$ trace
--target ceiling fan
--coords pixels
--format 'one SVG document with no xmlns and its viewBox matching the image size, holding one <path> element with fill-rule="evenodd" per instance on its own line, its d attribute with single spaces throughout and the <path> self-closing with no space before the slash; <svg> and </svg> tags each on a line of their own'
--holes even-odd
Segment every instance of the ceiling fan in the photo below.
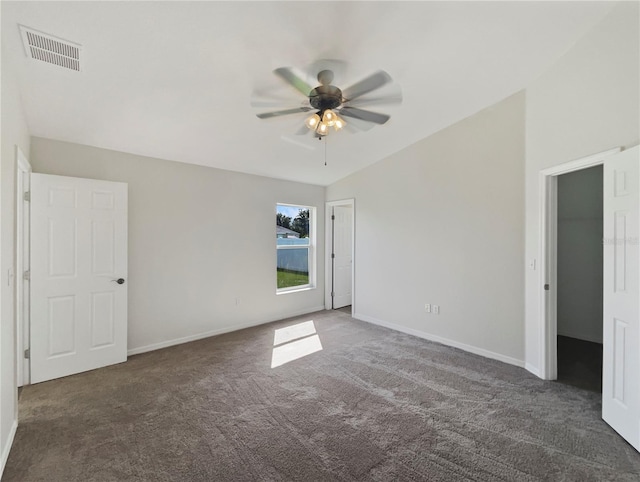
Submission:
<svg viewBox="0 0 640 482">
<path fill-rule="evenodd" d="M 328 68 L 322 68 L 316 75 L 319 85 L 312 87 L 303 78 L 304 74 L 300 75 L 292 67 L 282 67 L 274 70 L 274 73 L 306 97 L 300 106 L 293 108 L 257 113 L 257 118 L 266 119 L 288 115 L 315 111 L 312 115 L 306 118 L 304 125 L 298 133 L 302 135 L 313 131 L 315 136 L 321 138 L 329 133 L 330 127 L 339 130 L 348 124 L 342 117 L 348 117 L 351 125 L 361 130 L 366 130 L 376 124 L 380 125 L 386 123 L 390 119 L 389 115 L 359 108 L 362 104 L 383 104 L 400 103 L 402 99 L 398 89 L 392 93 L 373 98 L 367 98 L 367 95 L 391 83 L 392 79 L 386 71 L 379 70 L 343 90 L 332 84 L 334 77 L 334 71 Z M 264 102 L 253 100 L 252 105 L 259 108 L 265 106 Z M 327 61 L 322 61 L 314 65 L 327 66 Z M 341 66 L 337 61 L 333 61 L 334 65 Z"/>
</svg>

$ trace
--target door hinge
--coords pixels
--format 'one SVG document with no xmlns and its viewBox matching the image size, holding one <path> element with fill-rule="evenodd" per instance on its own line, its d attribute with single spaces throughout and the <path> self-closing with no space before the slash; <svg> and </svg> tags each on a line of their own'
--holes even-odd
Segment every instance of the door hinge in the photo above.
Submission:
<svg viewBox="0 0 640 482">
<path fill-rule="evenodd" d="M 25 191 L 23 197 L 24 201 L 30 202 L 30 193 L 28 190 L 26 193 Z"/>
<path fill-rule="evenodd" d="M 332 259 L 336 258 L 335 257 L 335 253 L 332 253 L 331 256 Z"/>
<path fill-rule="evenodd" d="M 331 292 L 331 296 L 332 298 L 336 295 L 335 294 L 334 292 Z"/>
<path fill-rule="evenodd" d="M 549 284 L 545 284 L 544 286 L 544 290 L 549 291 L 550 287 L 549 288 Z"/>
<path fill-rule="evenodd" d="M 30 359 L 30 348 L 24 350 L 24 358 L 26 359 Z"/>
<path fill-rule="evenodd" d="M 23 274 L 23 279 L 27 281 L 30 281 L 30 270 L 25 270 Z"/>
<path fill-rule="evenodd" d="M 332 215 L 331 218 L 331 220 L 335 220 L 335 215 Z"/>
</svg>

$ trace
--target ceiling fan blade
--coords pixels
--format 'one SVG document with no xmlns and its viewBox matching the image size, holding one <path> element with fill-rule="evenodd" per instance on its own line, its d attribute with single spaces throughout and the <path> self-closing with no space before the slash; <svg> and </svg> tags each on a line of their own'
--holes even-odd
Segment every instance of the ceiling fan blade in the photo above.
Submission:
<svg viewBox="0 0 640 482">
<path fill-rule="evenodd" d="M 354 117 L 350 117 L 348 121 L 346 121 L 344 129 L 350 132 L 355 133 L 361 131 L 368 131 L 372 129 L 375 125 L 375 124 Z"/>
<path fill-rule="evenodd" d="M 386 105 L 401 104 L 403 99 L 400 91 L 388 95 L 372 97 L 364 96 L 365 97 L 360 97 L 352 101 L 346 102 L 345 103 L 346 106 L 355 107 L 363 106 L 364 107 L 372 105 Z"/>
<path fill-rule="evenodd" d="M 293 68 L 289 67 L 280 67 L 282 68 L 275 69 L 274 73 L 286 81 L 290 84 L 297 90 L 307 97 L 313 88 L 295 72 L 294 73 Z"/>
<path fill-rule="evenodd" d="M 264 119 L 281 116 L 313 110 L 311 107 L 300 107 L 296 108 L 277 111 L 257 114 L 257 118 Z"/>
<path fill-rule="evenodd" d="M 296 99 L 292 99 L 271 97 L 255 97 L 255 96 L 250 99 L 250 107 L 261 109 L 259 108 L 292 108 L 296 106 L 307 106 L 309 101 L 300 101 Z"/>
<path fill-rule="evenodd" d="M 352 134 L 358 133 L 359 132 L 363 130 L 368 130 L 361 127 L 363 126 L 358 126 L 353 122 L 350 121 L 344 125 L 343 129 Z M 365 124 L 369 126 L 372 126 L 372 124 L 363 122 L 363 124 Z"/>
<path fill-rule="evenodd" d="M 310 132 L 312 132 L 312 129 L 309 129 L 304 123 L 298 130 L 295 134 L 298 135 L 306 135 Z"/>
<path fill-rule="evenodd" d="M 389 74 L 384 71 L 380 70 L 371 75 L 351 86 L 343 90 L 343 98 L 347 101 L 351 101 L 357 98 L 381 87 L 393 81 Z"/>
<path fill-rule="evenodd" d="M 284 135 L 282 135 L 281 138 L 282 140 L 294 145 L 310 150 L 315 150 L 315 147 L 316 148 L 314 143 L 307 140 L 303 141 L 300 141 L 294 138 Z"/>
<path fill-rule="evenodd" d="M 365 110 L 353 107 L 344 106 L 339 110 L 339 114 L 346 117 L 350 117 L 378 124 L 384 124 L 390 119 L 389 115 L 377 113 L 372 111 Z"/>
<path fill-rule="evenodd" d="M 250 105 L 253 107 L 263 107 L 275 105 L 284 106 L 288 107 L 298 105 L 303 105 L 300 98 L 291 96 L 290 92 L 274 93 L 273 89 L 256 89 L 252 91 L 250 99 Z"/>
</svg>

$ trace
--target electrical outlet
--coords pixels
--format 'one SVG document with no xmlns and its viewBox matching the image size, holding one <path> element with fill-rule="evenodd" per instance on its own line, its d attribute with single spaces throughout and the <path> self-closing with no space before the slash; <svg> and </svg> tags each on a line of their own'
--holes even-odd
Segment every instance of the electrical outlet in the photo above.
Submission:
<svg viewBox="0 0 640 482">
<path fill-rule="evenodd" d="M 440 313 L 440 309 L 439 305 L 433 305 L 433 313 L 437 315 Z"/>
<path fill-rule="evenodd" d="M 430 313 L 431 313 L 431 304 L 425 304 L 425 312 Z"/>
</svg>

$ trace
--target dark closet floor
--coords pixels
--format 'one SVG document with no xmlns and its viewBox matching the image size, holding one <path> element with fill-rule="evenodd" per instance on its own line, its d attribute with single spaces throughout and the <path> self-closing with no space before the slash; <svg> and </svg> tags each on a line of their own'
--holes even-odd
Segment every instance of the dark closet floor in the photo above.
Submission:
<svg viewBox="0 0 640 482">
<path fill-rule="evenodd" d="M 596 392 L 602 392 L 602 359 L 603 355 L 602 344 L 594 343 L 563 336 L 557 336 L 558 382 L 584 389 Z"/>
</svg>

